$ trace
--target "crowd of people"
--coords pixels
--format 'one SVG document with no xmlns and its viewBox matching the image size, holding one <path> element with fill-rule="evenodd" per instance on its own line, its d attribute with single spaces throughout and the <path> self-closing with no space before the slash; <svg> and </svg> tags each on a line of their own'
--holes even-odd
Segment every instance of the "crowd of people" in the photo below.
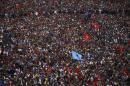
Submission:
<svg viewBox="0 0 130 86">
<path fill-rule="evenodd" d="M 83 0 L 15 0 L 2 0 L 1 2 L 0 9 L 1 13 L 0 14 L 0 86 L 130 86 L 130 26 L 130 22 L 129 9 L 127 10 L 125 9 L 130 7 L 128 0 Z M 83 61 L 72 59 L 70 52 L 73 50 L 83 55 Z"/>
</svg>

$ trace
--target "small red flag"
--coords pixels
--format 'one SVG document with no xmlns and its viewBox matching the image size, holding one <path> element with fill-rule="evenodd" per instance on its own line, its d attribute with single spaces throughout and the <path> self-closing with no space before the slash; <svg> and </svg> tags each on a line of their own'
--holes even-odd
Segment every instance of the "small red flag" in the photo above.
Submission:
<svg viewBox="0 0 130 86">
<path fill-rule="evenodd" d="M 126 49 L 122 46 L 117 46 L 117 51 L 122 54 L 125 50 Z"/>
<path fill-rule="evenodd" d="M 16 9 L 21 9 L 22 8 L 22 4 L 17 3 L 15 6 L 16 6 Z"/>
<path fill-rule="evenodd" d="M 101 26 L 98 22 L 93 22 L 92 24 L 91 22 L 91 27 L 96 30 L 98 30 L 102 27 Z"/>
<path fill-rule="evenodd" d="M 91 40 L 91 36 L 88 34 L 84 34 L 83 37 L 83 41 L 86 41 L 84 42 L 89 41 Z"/>
<path fill-rule="evenodd" d="M 130 73 L 128 69 L 129 68 L 124 68 L 123 70 L 123 74 L 126 76 L 130 77 Z"/>
</svg>

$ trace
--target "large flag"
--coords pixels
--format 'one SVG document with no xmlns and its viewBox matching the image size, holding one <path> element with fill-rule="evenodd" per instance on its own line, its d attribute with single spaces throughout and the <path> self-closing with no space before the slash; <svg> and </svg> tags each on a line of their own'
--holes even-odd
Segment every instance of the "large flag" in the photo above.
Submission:
<svg viewBox="0 0 130 86">
<path fill-rule="evenodd" d="M 72 60 L 73 59 L 78 60 L 82 60 L 82 55 L 74 51 L 71 51 Z"/>
</svg>

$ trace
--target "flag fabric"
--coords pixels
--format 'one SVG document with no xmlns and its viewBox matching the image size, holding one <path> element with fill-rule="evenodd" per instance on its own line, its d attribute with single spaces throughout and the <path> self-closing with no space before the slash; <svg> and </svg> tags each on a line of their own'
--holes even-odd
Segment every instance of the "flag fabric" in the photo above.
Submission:
<svg viewBox="0 0 130 86">
<path fill-rule="evenodd" d="M 72 59 L 78 60 L 82 60 L 82 55 L 74 51 L 71 52 Z"/>
<path fill-rule="evenodd" d="M 98 22 L 92 22 L 91 25 L 92 28 L 96 30 L 98 30 L 102 27 L 101 26 Z"/>
<path fill-rule="evenodd" d="M 83 41 L 86 42 L 90 41 L 91 40 L 91 36 L 89 34 L 85 33 L 83 36 Z"/>
</svg>

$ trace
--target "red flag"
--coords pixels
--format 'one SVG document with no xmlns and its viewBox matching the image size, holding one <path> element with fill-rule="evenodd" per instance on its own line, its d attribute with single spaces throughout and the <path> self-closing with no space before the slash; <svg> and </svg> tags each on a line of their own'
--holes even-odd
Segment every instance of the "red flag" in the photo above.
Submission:
<svg viewBox="0 0 130 86">
<path fill-rule="evenodd" d="M 83 41 L 90 41 L 91 40 L 91 36 L 88 34 L 84 34 L 83 37 Z"/>
<path fill-rule="evenodd" d="M 75 71 L 75 72 L 77 75 L 80 74 L 80 68 L 76 68 Z"/>
<path fill-rule="evenodd" d="M 117 46 L 117 51 L 122 54 L 125 50 L 126 49 L 122 46 Z"/>
<path fill-rule="evenodd" d="M 17 3 L 15 6 L 16 6 L 16 9 L 21 9 L 23 7 L 22 4 Z"/>
<path fill-rule="evenodd" d="M 94 81 L 93 84 L 93 86 L 99 86 L 97 81 Z"/>
<path fill-rule="evenodd" d="M 126 68 L 123 69 L 123 74 L 126 76 L 130 77 L 130 73 L 128 69 Z"/>
<path fill-rule="evenodd" d="M 102 27 L 101 26 L 98 22 L 93 22 L 92 24 L 91 22 L 91 27 L 96 30 L 98 30 Z"/>
</svg>

